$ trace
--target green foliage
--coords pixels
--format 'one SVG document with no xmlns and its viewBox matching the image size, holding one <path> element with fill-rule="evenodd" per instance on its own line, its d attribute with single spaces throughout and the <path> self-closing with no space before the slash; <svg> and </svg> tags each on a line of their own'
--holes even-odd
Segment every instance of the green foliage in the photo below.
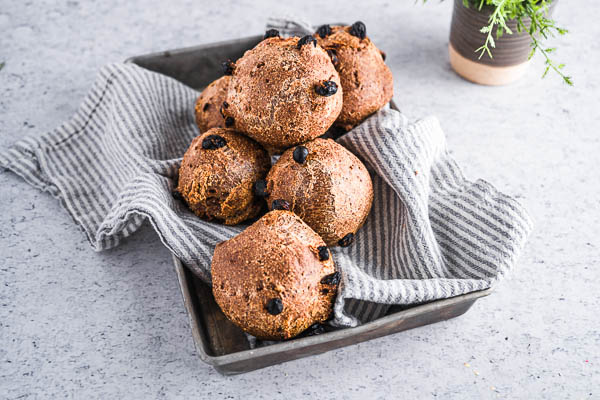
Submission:
<svg viewBox="0 0 600 400">
<path fill-rule="evenodd" d="M 462 0 L 465 7 L 475 7 L 480 10 L 485 6 L 493 8 L 487 25 L 481 28 L 481 32 L 487 35 L 483 44 L 475 51 L 480 53 L 479 59 L 486 54 L 493 59 L 492 49 L 495 48 L 494 29 L 496 29 L 496 38 L 500 38 L 504 33 L 509 34 L 515 33 L 507 26 L 507 20 L 517 19 L 517 33 L 527 32 L 532 39 L 532 49 L 528 57 L 532 58 L 537 51 L 545 57 L 545 71 L 541 77 L 545 77 L 550 70 L 554 71 L 569 85 L 573 85 L 572 78 L 563 73 L 564 64 L 557 64 L 550 57 L 550 53 L 554 52 L 556 48 L 546 48 L 542 42 L 556 35 L 563 35 L 569 32 L 565 29 L 558 26 L 554 20 L 547 18 L 549 4 L 554 0 Z M 531 22 L 528 28 L 523 20 L 528 17 Z"/>
</svg>

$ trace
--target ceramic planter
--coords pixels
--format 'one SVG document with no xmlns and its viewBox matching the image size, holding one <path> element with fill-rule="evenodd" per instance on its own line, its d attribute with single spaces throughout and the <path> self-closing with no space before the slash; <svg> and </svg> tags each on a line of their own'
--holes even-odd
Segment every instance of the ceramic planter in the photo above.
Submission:
<svg viewBox="0 0 600 400">
<path fill-rule="evenodd" d="M 475 52 L 485 41 L 487 34 L 481 33 L 480 29 L 488 24 L 489 17 L 493 10 L 490 6 L 485 6 L 480 10 L 475 6 L 465 7 L 462 0 L 454 0 L 454 4 L 449 43 L 449 55 L 451 66 L 459 75 L 468 80 L 479 84 L 490 85 L 502 85 L 510 83 L 518 79 L 524 74 L 529 63 L 528 58 L 531 48 L 531 38 L 527 32 L 517 32 L 517 20 L 508 20 L 507 24 L 514 34 L 505 34 L 496 39 L 496 28 L 493 33 L 496 47 L 491 49 L 492 53 L 492 58 L 486 53 L 480 59 L 480 52 Z M 549 6 L 549 13 L 551 14 L 558 0 L 554 0 Z M 530 22 L 529 18 L 524 18 L 523 22 L 527 28 Z"/>
</svg>

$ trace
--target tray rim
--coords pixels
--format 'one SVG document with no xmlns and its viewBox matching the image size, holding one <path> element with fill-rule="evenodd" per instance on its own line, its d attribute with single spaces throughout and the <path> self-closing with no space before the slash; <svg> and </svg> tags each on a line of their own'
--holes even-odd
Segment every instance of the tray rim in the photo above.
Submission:
<svg viewBox="0 0 600 400">
<path fill-rule="evenodd" d="M 204 346 L 204 341 L 198 327 L 202 325 L 196 316 L 188 289 L 188 280 L 185 275 L 187 267 L 174 255 L 172 255 L 175 268 L 180 286 L 180 289 L 188 315 L 196 348 L 202 361 L 216 367 L 263 356 L 284 352 L 290 350 L 296 350 L 308 347 L 312 345 L 330 341 L 334 341 L 377 330 L 399 320 L 409 318 L 423 313 L 432 312 L 445 307 L 471 300 L 476 300 L 490 295 L 494 289 L 490 288 L 448 298 L 437 300 L 388 315 L 356 327 L 342 329 L 318 335 L 294 339 L 266 346 L 218 356 L 209 355 Z M 193 274 L 192 270 L 187 271 Z"/>
<path fill-rule="evenodd" d="M 153 52 L 132 56 L 125 59 L 124 63 L 135 63 L 135 59 L 154 57 L 167 57 L 176 56 L 180 54 L 191 52 L 208 48 L 220 47 L 236 43 L 242 40 L 248 40 L 248 41 L 262 38 L 262 35 L 254 35 L 250 36 L 245 36 L 241 38 L 224 40 L 216 42 L 212 42 L 198 45 L 184 47 L 168 50 Z"/>
</svg>

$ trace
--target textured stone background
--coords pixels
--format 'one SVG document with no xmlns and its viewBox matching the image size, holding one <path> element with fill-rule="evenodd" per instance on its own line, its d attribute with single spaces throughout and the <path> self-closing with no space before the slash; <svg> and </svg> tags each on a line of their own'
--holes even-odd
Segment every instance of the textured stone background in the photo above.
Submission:
<svg viewBox="0 0 600 400">
<path fill-rule="evenodd" d="M 577 85 L 569 89 L 551 74 L 542 81 L 540 58 L 523 80 L 507 87 L 491 88 L 473 85 L 457 77 L 449 67 L 446 49 L 452 2 L 374 1 L 347 6 L 345 1 L 314 2 L 244 1 L 74 1 L 37 0 L 33 2 L 0 0 L 0 62 L 7 63 L 0 73 L 0 146 L 4 147 L 26 135 L 36 135 L 52 128 L 72 114 L 103 64 L 123 60 L 132 55 L 262 33 L 265 15 L 297 15 L 316 22 L 365 20 L 371 37 L 386 53 L 395 77 L 396 100 L 412 119 L 434 113 L 439 117 L 455 155 L 469 177 L 482 177 L 524 201 L 535 219 L 536 228 L 512 278 L 460 318 L 236 377 L 222 377 L 197 358 L 169 254 L 148 226 L 116 250 L 95 254 L 56 200 L 30 187 L 11 173 L 0 173 L 0 398 L 171 398 L 180 397 L 219 398 L 401 398 L 600 398 L 600 285 L 599 118 L 600 91 L 597 64 L 600 60 L 599 27 L 593 16 L 600 14 L 600 3 L 588 2 L 579 10 L 570 2 L 560 2 L 555 16 L 572 32 L 554 43 L 559 45 L 558 59 L 565 62 Z"/>
</svg>

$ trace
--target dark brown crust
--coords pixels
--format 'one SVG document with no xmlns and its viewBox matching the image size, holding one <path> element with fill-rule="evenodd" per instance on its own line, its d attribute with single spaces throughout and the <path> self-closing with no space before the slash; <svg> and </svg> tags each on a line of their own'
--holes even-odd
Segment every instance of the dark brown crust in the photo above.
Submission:
<svg viewBox="0 0 600 400">
<path fill-rule="evenodd" d="M 321 279 L 335 271 L 332 257 L 324 261 L 319 260 L 318 247 L 325 245 L 323 240 L 296 215 L 287 211 L 271 211 L 237 236 L 216 246 L 211 265 L 212 273 L 213 292 L 215 299 L 227 317 L 245 331 L 261 339 L 279 340 L 294 337 L 315 323 L 327 320 L 331 314 L 333 298 L 336 292 L 336 286 L 320 283 Z M 265 307 L 272 298 L 282 299 L 283 311 L 277 315 L 271 315 Z"/>
<path fill-rule="evenodd" d="M 361 39 L 349 33 L 350 27 L 346 26 L 333 26 L 331 34 L 324 38 L 316 34 L 314 35 L 318 42 L 324 49 L 334 53 L 337 59 L 335 66 L 339 74 L 343 90 L 343 108 L 335 124 L 341 126 L 348 131 L 389 102 L 393 96 L 393 77 L 391 72 L 385 64 L 380 50 L 372 43 L 368 37 Z"/>
<path fill-rule="evenodd" d="M 326 52 L 321 48 L 311 43 L 297 48 L 298 38 L 283 38 L 273 37 L 262 41 L 253 49 L 248 51 L 236 63 L 227 96 L 229 108 L 224 111 L 226 116 L 234 117 L 235 129 L 253 138 L 268 148 L 284 149 L 320 136 L 332 125 L 341 111 L 343 97 L 339 76 Z M 337 93 L 330 96 L 319 96 L 314 87 L 329 79 L 338 85 Z"/>
<path fill-rule="evenodd" d="M 201 133 L 215 127 L 224 128 L 225 126 L 225 122 L 223 116 L 220 111 L 222 104 L 226 99 L 228 87 L 231 76 L 224 76 L 214 81 L 205 88 L 197 99 L 195 106 L 196 123 Z"/>
<path fill-rule="evenodd" d="M 254 195 L 253 186 L 256 181 L 264 178 L 270 166 L 270 159 L 267 152 L 256 142 L 230 129 L 213 128 L 194 139 L 185 154 L 179 172 L 178 190 L 192 211 L 201 218 L 208 220 L 216 220 L 229 225 L 234 225 L 256 216 L 261 208 L 261 200 Z M 227 146 L 211 150 L 201 148 L 203 139 L 210 135 L 219 135 L 227 141 Z"/>
<path fill-rule="evenodd" d="M 359 159 L 346 149 L 332 140 L 319 138 L 303 145 L 308 148 L 309 152 L 305 162 L 301 165 L 293 159 L 294 148 L 288 149 L 271 169 L 267 177 L 268 203 L 271 208 L 273 200 L 280 199 L 288 201 L 292 211 L 318 233 L 329 246 L 335 246 L 341 238 L 350 233 L 356 233 L 364 223 L 369 213 L 373 198 L 373 190 L 371 178 L 366 168 Z"/>
</svg>

